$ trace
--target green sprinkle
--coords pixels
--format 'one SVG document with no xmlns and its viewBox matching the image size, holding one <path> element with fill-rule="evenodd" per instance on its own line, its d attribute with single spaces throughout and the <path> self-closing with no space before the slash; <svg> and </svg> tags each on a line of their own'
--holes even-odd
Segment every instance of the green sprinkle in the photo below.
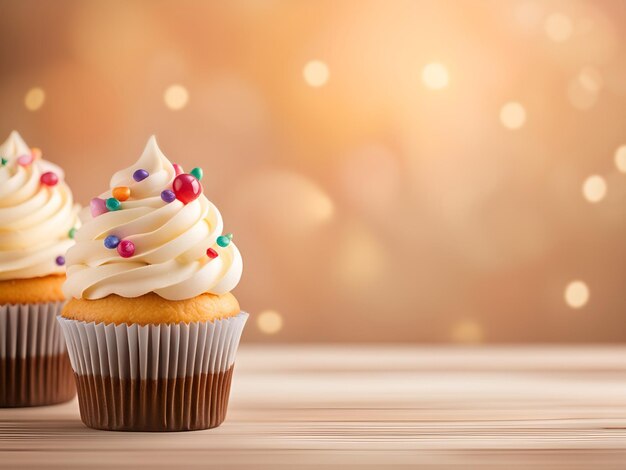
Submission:
<svg viewBox="0 0 626 470">
<path fill-rule="evenodd" d="M 0 159 L 1 163 L 1 166 L 5 166 L 8 162 L 8 159 L 3 157 Z"/>
<path fill-rule="evenodd" d="M 230 243 L 233 237 L 232 233 L 231 233 L 217 237 L 217 244 L 221 247 L 227 247 Z"/>
<path fill-rule="evenodd" d="M 201 180 L 203 176 L 203 170 L 197 166 L 190 171 L 190 174 L 196 178 L 197 180 Z"/>
<path fill-rule="evenodd" d="M 105 205 L 109 211 L 115 211 L 120 209 L 121 207 L 121 202 L 117 199 L 113 197 L 106 199 Z"/>
<path fill-rule="evenodd" d="M 72 227 L 68 232 L 68 236 L 70 239 L 74 239 L 75 237 L 76 232 L 76 228 L 74 227 Z"/>
</svg>

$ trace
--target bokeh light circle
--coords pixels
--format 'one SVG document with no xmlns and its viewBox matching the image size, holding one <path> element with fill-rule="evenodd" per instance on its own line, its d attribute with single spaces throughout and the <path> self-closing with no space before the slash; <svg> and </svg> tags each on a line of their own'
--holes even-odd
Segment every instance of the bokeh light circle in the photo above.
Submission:
<svg viewBox="0 0 626 470">
<path fill-rule="evenodd" d="M 573 32 L 573 24 L 571 19 L 567 16 L 561 13 L 553 13 L 546 18 L 544 25 L 545 31 L 549 39 L 555 42 L 565 42 L 570 38 Z"/>
<path fill-rule="evenodd" d="M 462 320 L 454 324 L 451 330 L 450 336 L 452 341 L 456 343 L 467 344 L 477 344 L 483 342 L 484 338 L 484 331 L 482 326 L 477 321 L 469 319 Z"/>
<path fill-rule="evenodd" d="M 39 87 L 34 87 L 29 90 L 26 94 L 24 100 L 25 107 L 30 111 L 36 111 L 42 107 L 45 101 L 45 93 L 43 89 Z"/>
<path fill-rule="evenodd" d="M 622 145 L 616 150 L 615 155 L 615 164 L 618 170 L 623 173 L 626 173 L 626 145 Z"/>
<path fill-rule="evenodd" d="M 309 86 L 314 87 L 320 87 L 326 84 L 329 78 L 330 73 L 327 64 L 321 61 L 317 60 L 312 60 L 306 64 L 303 70 L 303 75 L 306 82 Z"/>
<path fill-rule="evenodd" d="M 423 68 L 422 73 L 422 79 L 424 83 L 427 87 L 431 89 L 436 90 L 442 89 L 448 86 L 449 80 L 449 76 L 447 68 L 443 64 L 439 63 L 429 63 Z"/>
<path fill-rule="evenodd" d="M 582 190 L 584 196 L 586 200 L 592 203 L 596 203 L 601 201 L 606 196 L 607 190 L 607 184 L 605 180 L 602 176 L 596 175 L 589 176 L 584 182 Z"/>
<path fill-rule="evenodd" d="M 169 109 L 174 110 L 179 110 L 184 108 L 187 104 L 189 100 L 189 94 L 187 89 L 183 86 L 179 84 L 173 84 L 166 89 L 164 93 L 164 100 L 165 104 Z"/>
<path fill-rule="evenodd" d="M 582 281 L 578 280 L 577 281 L 573 281 L 568 284 L 565 290 L 564 296 L 566 304 L 570 307 L 574 309 L 578 309 L 584 307 L 588 303 L 590 295 L 589 289 L 586 283 Z"/>
<path fill-rule="evenodd" d="M 283 318 L 277 311 L 273 310 L 265 310 L 258 314 L 257 319 L 257 326 L 262 333 L 271 335 L 278 333 L 282 329 L 283 325 Z"/>
<path fill-rule="evenodd" d="M 503 126 L 509 129 L 513 130 L 521 128 L 525 124 L 526 120 L 526 112 L 524 107 L 520 103 L 516 102 L 509 102 L 502 106 L 500 113 L 500 120 Z"/>
</svg>

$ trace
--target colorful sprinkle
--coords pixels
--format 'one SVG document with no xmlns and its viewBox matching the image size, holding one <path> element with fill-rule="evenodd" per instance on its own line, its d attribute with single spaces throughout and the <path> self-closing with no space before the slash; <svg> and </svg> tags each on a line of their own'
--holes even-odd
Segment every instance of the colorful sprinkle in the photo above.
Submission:
<svg viewBox="0 0 626 470">
<path fill-rule="evenodd" d="M 119 255 L 124 258 L 128 258 L 133 256 L 135 252 L 135 247 L 134 243 L 128 240 L 122 240 L 117 246 L 117 250 Z"/>
<path fill-rule="evenodd" d="M 1 165 L 0 166 L 4 166 L 8 163 L 8 159 L 3 157 L 0 160 Z"/>
<path fill-rule="evenodd" d="M 227 247 L 230 243 L 233 237 L 232 233 L 231 233 L 217 237 L 217 244 L 221 247 Z"/>
<path fill-rule="evenodd" d="M 105 200 L 104 200 L 100 198 L 93 198 L 90 202 L 90 209 L 92 217 L 96 217 L 104 213 L 108 212 L 108 209 L 107 209 Z"/>
<path fill-rule="evenodd" d="M 149 174 L 146 170 L 142 169 L 137 169 L 133 174 L 133 179 L 138 182 L 139 182 L 145 179 L 149 176 Z"/>
<path fill-rule="evenodd" d="M 40 178 L 40 182 L 44 185 L 49 186 L 54 186 L 58 183 L 59 179 L 57 175 L 53 172 L 49 171 L 44 173 L 43 173 Z"/>
<path fill-rule="evenodd" d="M 202 192 L 202 187 L 197 178 L 189 174 L 181 174 L 175 178 L 172 185 L 174 193 L 177 199 L 186 204 L 198 198 Z"/>
<path fill-rule="evenodd" d="M 113 235 L 108 235 L 104 240 L 104 246 L 108 249 L 115 249 L 120 244 L 120 240 L 117 236 Z"/>
<path fill-rule="evenodd" d="M 58 266 L 62 266 L 65 265 L 65 257 L 63 256 L 57 256 L 55 260 L 55 261 Z"/>
<path fill-rule="evenodd" d="M 206 252 L 207 256 L 212 259 L 214 259 L 219 256 L 218 255 L 217 251 L 212 248 L 208 248 Z"/>
<path fill-rule="evenodd" d="M 40 159 L 42 155 L 42 151 L 38 148 L 31 148 L 31 154 L 34 160 Z"/>
<path fill-rule="evenodd" d="M 25 167 L 31 164 L 33 160 L 33 158 L 32 154 L 25 154 L 17 158 L 17 161 L 18 165 Z"/>
<path fill-rule="evenodd" d="M 163 190 L 161 193 L 161 198 L 164 202 L 169 203 L 173 202 L 176 198 L 176 196 L 173 191 L 169 190 Z"/>
<path fill-rule="evenodd" d="M 121 209 L 121 205 L 120 201 L 113 197 L 106 199 L 106 208 L 111 211 L 116 211 L 120 209 Z"/>
<path fill-rule="evenodd" d="M 182 167 L 178 164 L 177 163 L 173 163 L 173 168 L 174 166 L 176 176 L 177 176 L 184 173 L 184 171 Z"/>
<path fill-rule="evenodd" d="M 197 167 L 194 167 L 190 172 L 191 175 L 195 177 L 200 181 L 202 179 L 203 175 L 203 171 L 201 168 Z"/>
<path fill-rule="evenodd" d="M 70 239 L 74 239 L 77 229 L 74 227 L 72 227 L 68 232 L 68 236 Z"/>
<path fill-rule="evenodd" d="M 130 196 L 131 191 L 129 187 L 121 186 L 120 187 L 116 187 L 112 190 L 112 194 L 114 198 L 118 199 L 120 201 L 126 201 Z"/>
</svg>

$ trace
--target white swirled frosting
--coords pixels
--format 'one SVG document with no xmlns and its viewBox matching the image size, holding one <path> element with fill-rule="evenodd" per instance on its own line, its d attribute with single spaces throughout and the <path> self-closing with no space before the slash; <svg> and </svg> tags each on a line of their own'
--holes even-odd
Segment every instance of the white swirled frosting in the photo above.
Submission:
<svg viewBox="0 0 626 470">
<path fill-rule="evenodd" d="M 3 160 L 0 169 L 0 280 L 24 279 L 64 273 L 63 257 L 70 246 L 74 243 L 70 236 L 70 230 L 78 226 L 78 206 L 74 206 L 72 193 L 64 180 L 64 173 L 59 167 L 41 158 L 39 152 L 30 149 L 17 132 L 13 131 L 8 138 L 0 147 L 0 156 Z M 42 184 L 41 175 L 47 172 L 53 172 L 58 178 L 58 183 L 51 185 Z"/>
<path fill-rule="evenodd" d="M 232 241 L 225 248 L 215 243 L 222 234 L 223 222 L 219 211 L 203 194 L 186 204 L 177 199 L 167 203 L 160 197 L 163 190 L 171 190 L 176 174 L 175 168 L 158 147 L 155 138 L 151 137 L 142 155 L 134 165 L 114 174 L 110 182 L 110 189 L 98 197 L 105 200 L 112 197 L 114 187 L 126 187 L 130 189 L 130 197 L 122 202 L 119 210 L 106 211 L 99 215 L 90 214 L 88 210 L 82 215 L 83 225 L 76 234 L 76 245 L 67 252 L 67 280 L 63 289 L 69 298 L 98 299 L 113 294 L 125 297 L 136 297 L 153 292 L 168 300 L 180 300 L 192 298 L 203 293 L 224 294 L 234 288 L 240 280 L 243 266 L 240 253 Z M 134 255 L 123 258 L 116 249 L 107 248 L 103 241 L 109 236 L 132 242 L 135 248 Z M 133 174 L 140 169 L 145 170 L 149 175 L 141 181 L 135 181 Z M 207 256 L 207 249 L 215 250 L 217 257 Z"/>
</svg>

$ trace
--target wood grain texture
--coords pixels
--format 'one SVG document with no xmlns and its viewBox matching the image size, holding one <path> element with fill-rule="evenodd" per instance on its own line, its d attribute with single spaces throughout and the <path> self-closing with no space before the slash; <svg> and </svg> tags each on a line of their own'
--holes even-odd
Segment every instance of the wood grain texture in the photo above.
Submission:
<svg viewBox="0 0 626 470">
<path fill-rule="evenodd" d="M 238 355 L 228 417 L 222 427 L 201 432 L 156 434 L 105 432 L 88 429 L 79 420 L 76 401 L 58 406 L 28 409 L 0 409 L 0 468 L 167 468 L 260 468 L 412 468 L 419 464 L 441 468 L 515 468 L 532 465 L 536 468 L 622 468 L 626 465 L 626 347 L 492 347 L 488 348 L 404 347 L 332 347 L 292 346 L 270 347 L 244 345 Z"/>
</svg>

